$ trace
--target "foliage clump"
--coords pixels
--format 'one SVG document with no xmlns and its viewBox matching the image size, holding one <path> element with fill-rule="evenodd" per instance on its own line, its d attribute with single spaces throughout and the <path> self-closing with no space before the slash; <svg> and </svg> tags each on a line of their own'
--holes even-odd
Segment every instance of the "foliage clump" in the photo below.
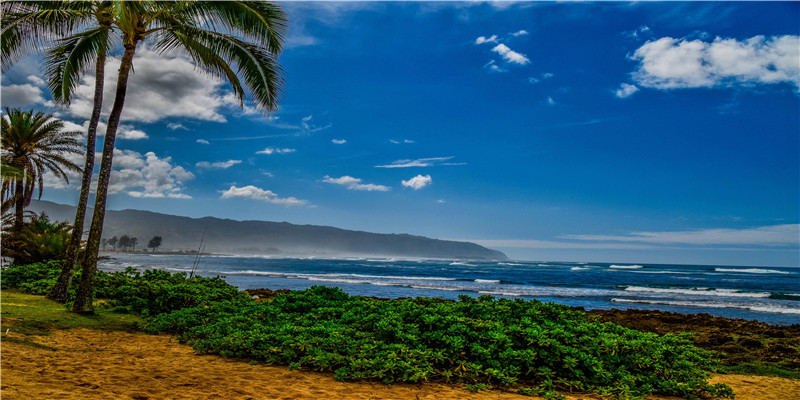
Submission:
<svg viewBox="0 0 800 400">
<path fill-rule="evenodd" d="M 708 369 L 716 365 L 708 352 L 694 347 L 686 337 L 639 332 L 610 323 L 595 322 L 583 313 L 558 304 L 530 301 L 461 296 L 458 302 L 432 298 L 381 300 L 349 295 L 337 288 L 317 286 L 310 289 L 278 295 L 273 301 L 260 303 L 250 301 L 214 303 L 209 306 L 187 308 L 154 316 L 145 325 L 146 331 L 177 333 L 181 341 L 190 343 L 197 351 L 251 359 L 298 368 L 332 371 L 339 380 L 380 380 L 386 382 L 414 382 L 429 381 L 460 382 L 475 390 L 496 386 L 521 387 L 518 392 L 558 397 L 556 390 L 591 392 L 623 398 L 637 398 L 657 393 L 689 398 L 732 397 L 731 388 L 707 383 Z"/>
<path fill-rule="evenodd" d="M 240 301 L 249 297 L 219 277 L 197 277 L 187 278 L 185 273 L 171 273 L 159 270 L 146 270 L 142 272 L 130 267 L 122 271 L 110 272 L 98 271 L 96 278 L 96 287 L 95 294 L 98 298 L 109 299 L 108 306 L 116 306 L 118 312 L 133 312 L 145 315 L 165 313 L 187 307 L 200 306 L 222 301 Z M 54 286 L 61 272 L 61 261 L 51 261 L 46 263 L 37 263 L 26 265 L 12 265 L 4 268 L 0 277 L 2 289 L 18 289 L 25 293 L 44 295 Z M 70 292 L 69 299 L 73 299 L 79 279 L 74 279 Z M 76 276 L 80 276 L 81 271 L 77 271 Z"/>
</svg>

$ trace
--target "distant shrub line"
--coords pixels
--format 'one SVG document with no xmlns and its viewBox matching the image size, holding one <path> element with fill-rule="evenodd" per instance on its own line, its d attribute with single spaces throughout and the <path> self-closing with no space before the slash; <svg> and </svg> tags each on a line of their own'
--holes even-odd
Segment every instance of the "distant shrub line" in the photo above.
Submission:
<svg viewBox="0 0 800 400">
<path fill-rule="evenodd" d="M 555 398 L 561 397 L 555 390 L 589 392 L 621 398 L 639 398 L 655 393 L 680 396 L 689 399 L 733 397 L 730 386 L 708 384 L 709 371 L 717 365 L 708 352 L 693 346 L 687 337 L 646 333 L 595 321 L 584 313 L 558 304 L 531 301 L 462 296 L 456 301 L 431 298 L 380 300 L 345 294 L 341 289 L 319 286 L 305 290 L 279 294 L 270 302 L 256 302 L 220 278 L 203 278 L 152 270 L 141 273 L 130 268 L 120 272 L 98 272 L 98 297 L 106 297 L 120 312 L 136 312 L 147 316 L 143 329 L 150 333 L 168 332 L 202 352 L 243 358 L 262 363 L 333 372 L 338 380 L 378 380 L 389 383 L 433 381 L 459 383 L 474 391 L 495 387 L 516 388 L 517 393 Z M 47 281 L 55 282 L 60 267 L 55 263 L 7 268 L 2 273 L 2 286 L 40 294 L 47 291 Z"/>
</svg>

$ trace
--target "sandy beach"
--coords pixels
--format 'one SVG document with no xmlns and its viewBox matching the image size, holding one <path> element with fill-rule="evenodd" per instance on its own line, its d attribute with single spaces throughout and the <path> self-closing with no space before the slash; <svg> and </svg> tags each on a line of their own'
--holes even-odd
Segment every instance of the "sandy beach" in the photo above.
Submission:
<svg viewBox="0 0 800 400">
<path fill-rule="evenodd" d="M 292 371 L 282 366 L 250 365 L 243 360 L 196 354 L 189 346 L 180 344 L 170 336 L 75 328 L 53 331 L 51 335 L 30 337 L 10 332 L 7 337 L 29 340 L 43 346 L 37 347 L 6 341 L 2 342 L 2 377 L 0 395 L 5 399 L 306 399 L 532 399 L 529 397 L 495 390 L 471 393 L 458 387 L 439 384 L 399 384 L 387 385 L 377 382 L 337 382 L 332 374 L 309 371 Z M 769 377 L 734 375 L 716 375 L 712 382 L 723 382 L 734 388 L 738 399 L 788 400 L 800 399 L 800 381 Z M 596 395 L 568 395 L 569 400 L 600 399 Z M 675 398 L 652 396 L 651 400 L 666 400 Z"/>
</svg>

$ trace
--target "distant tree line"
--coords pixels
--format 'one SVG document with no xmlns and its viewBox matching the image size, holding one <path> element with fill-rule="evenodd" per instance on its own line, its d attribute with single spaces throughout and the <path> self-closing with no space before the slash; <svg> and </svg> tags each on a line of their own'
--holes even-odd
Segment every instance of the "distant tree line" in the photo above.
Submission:
<svg viewBox="0 0 800 400">
<path fill-rule="evenodd" d="M 138 242 L 138 238 L 127 235 L 123 235 L 119 237 L 115 236 L 109 239 L 103 238 L 101 242 L 102 249 L 105 250 L 109 247 L 114 251 L 120 250 L 118 251 L 129 252 L 135 252 Z M 155 236 L 147 243 L 147 248 L 151 248 L 154 253 L 161 245 L 162 241 L 162 236 Z"/>
</svg>

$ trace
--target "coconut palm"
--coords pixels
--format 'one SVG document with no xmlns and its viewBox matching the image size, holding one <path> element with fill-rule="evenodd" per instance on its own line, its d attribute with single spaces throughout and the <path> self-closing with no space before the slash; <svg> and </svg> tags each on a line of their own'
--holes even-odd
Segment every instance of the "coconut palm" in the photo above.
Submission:
<svg viewBox="0 0 800 400">
<path fill-rule="evenodd" d="M 2 117 L 2 137 L 0 141 L 2 152 L 1 156 L 3 163 L 19 169 L 23 173 L 3 178 L 3 198 L 13 191 L 15 210 L 14 231 L 18 231 L 22 228 L 24 208 L 29 205 L 37 185 L 40 199 L 44 186 L 44 174 L 48 169 L 56 176 L 68 182 L 66 170 L 81 171 L 80 167 L 67 158 L 67 154 L 82 154 L 78 139 L 83 133 L 79 131 L 65 131 L 63 127 L 64 123 L 52 115 L 41 112 L 25 111 L 18 109 L 10 109 L 5 107 L 6 116 Z"/>
<path fill-rule="evenodd" d="M 7 1 L 2 4 L 3 12 L 2 44 L 3 52 L 3 70 L 10 67 L 14 61 L 29 52 L 47 48 L 46 66 L 48 79 L 54 100 L 63 104 L 69 104 L 73 92 L 79 81 L 79 74 L 86 69 L 86 64 L 95 61 L 95 88 L 92 113 L 87 131 L 86 155 L 79 199 L 70 240 L 66 251 L 61 274 L 56 284 L 46 296 L 60 302 L 66 301 L 78 256 L 94 167 L 96 139 L 96 132 L 102 108 L 106 54 L 114 37 L 110 34 L 113 9 L 110 2 L 92 1 L 46 2 L 23 2 Z"/>
<path fill-rule="evenodd" d="M 286 28 L 286 15 L 279 6 L 263 1 L 223 1 L 205 2 L 183 1 L 114 1 L 112 28 L 121 34 L 123 50 L 113 106 L 109 114 L 98 181 L 95 207 L 82 266 L 82 276 L 72 311 L 83 313 L 93 313 L 91 301 L 104 217 L 116 135 L 123 109 L 136 49 L 146 40 L 150 42 L 153 49 L 164 53 L 181 52 L 191 57 L 197 67 L 220 78 L 227 79 L 234 94 L 243 102 L 248 94 L 259 109 L 265 112 L 276 110 L 283 83 L 277 57 L 282 48 L 283 34 Z"/>
</svg>

